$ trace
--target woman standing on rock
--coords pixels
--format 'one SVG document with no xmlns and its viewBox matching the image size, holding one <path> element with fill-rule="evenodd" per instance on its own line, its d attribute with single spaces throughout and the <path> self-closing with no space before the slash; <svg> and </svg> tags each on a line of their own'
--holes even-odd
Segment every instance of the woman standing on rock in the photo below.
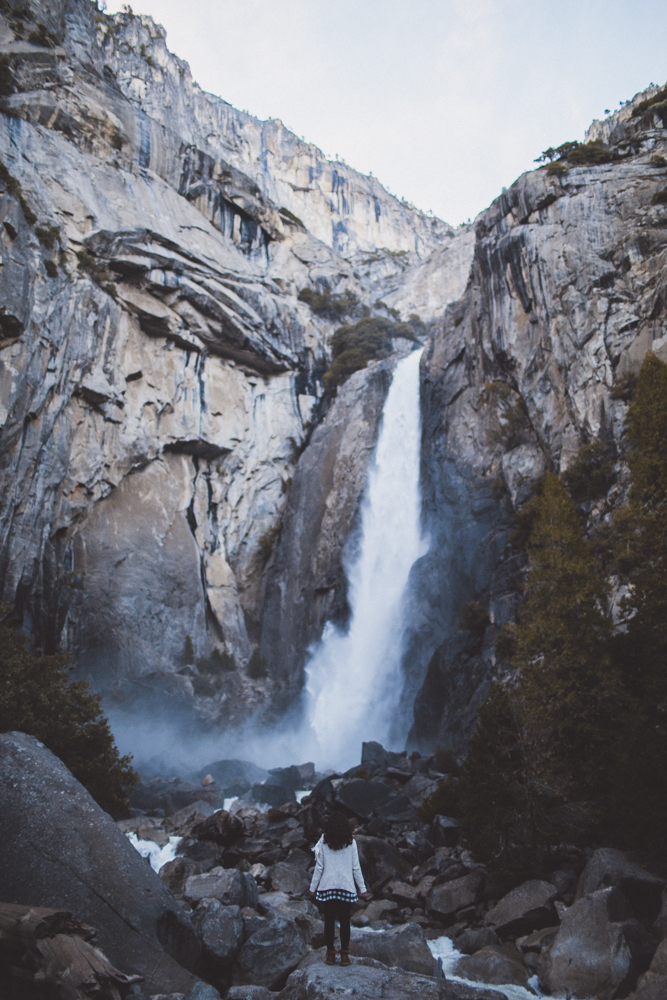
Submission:
<svg viewBox="0 0 667 1000">
<path fill-rule="evenodd" d="M 366 888 L 359 861 L 357 846 L 352 836 L 347 819 L 340 812 L 333 812 L 326 823 L 325 832 L 314 847 L 316 862 L 310 888 L 310 894 L 323 904 L 325 929 L 326 957 L 325 961 L 327 965 L 335 964 L 334 936 L 336 919 L 340 924 L 341 956 L 341 965 L 349 965 L 350 917 L 351 903 L 358 901 L 357 888 L 364 899 L 371 898 Z"/>
</svg>

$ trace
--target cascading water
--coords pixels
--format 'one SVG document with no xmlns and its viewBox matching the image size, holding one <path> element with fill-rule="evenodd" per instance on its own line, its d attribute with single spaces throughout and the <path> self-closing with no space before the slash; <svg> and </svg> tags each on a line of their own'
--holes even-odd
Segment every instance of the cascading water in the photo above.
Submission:
<svg viewBox="0 0 667 1000">
<path fill-rule="evenodd" d="M 420 422 L 419 363 L 423 351 L 415 351 L 397 363 L 384 408 L 378 442 L 362 502 L 361 535 L 357 558 L 348 571 L 349 599 L 352 617 L 345 635 L 329 622 L 307 668 L 307 724 L 316 740 L 318 763 L 345 769 L 358 762 L 362 740 L 376 740 L 386 745 L 402 689 L 401 662 L 403 630 L 403 601 L 411 566 L 426 551 L 420 528 Z"/>
</svg>

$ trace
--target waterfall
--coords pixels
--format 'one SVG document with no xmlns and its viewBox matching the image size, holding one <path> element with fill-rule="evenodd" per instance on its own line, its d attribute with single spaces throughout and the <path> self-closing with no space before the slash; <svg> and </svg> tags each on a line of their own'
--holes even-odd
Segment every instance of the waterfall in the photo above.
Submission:
<svg viewBox="0 0 667 1000">
<path fill-rule="evenodd" d="M 420 349 L 399 361 L 385 402 L 376 450 L 362 501 L 360 542 L 356 558 L 347 571 L 351 618 L 345 634 L 329 622 L 307 666 L 307 723 L 317 744 L 320 764 L 343 769 L 358 763 L 362 740 L 376 740 L 386 745 L 403 686 L 401 667 L 404 596 L 412 564 L 426 551 L 420 528 L 421 501 L 419 485 L 421 432 L 419 378 Z"/>
</svg>

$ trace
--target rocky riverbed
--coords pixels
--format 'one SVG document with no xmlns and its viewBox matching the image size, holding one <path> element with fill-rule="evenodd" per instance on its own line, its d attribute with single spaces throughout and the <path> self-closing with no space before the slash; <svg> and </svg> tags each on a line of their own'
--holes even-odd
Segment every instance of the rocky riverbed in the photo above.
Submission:
<svg viewBox="0 0 667 1000">
<path fill-rule="evenodd" d="M 0 735 L 1 836 L 10 847 L 0 861 L 3 902 L 25 906 L 66 909 L 96 933 L 94 941 L 122 977 L 108 996 L 200 1000 L 254 1000 L 318 998 L 343 987 L 369 997 L 425 995 L 442 1000 L 497 1000 L 544 993 L 582 998 L 656 1000 L 667 992 L 667 896 L 664 883 L 617 850 L 561 848 L 553 872 L 508 889 L 462 847 L 455 820 L 438 814 L 426 824 L 418 811 L 445 775 L 435 769 L 437 758 L 387 752 L 378 744 L 364 744 L 360 765 L 343 774 L 317 774 L 311 763 L 265 771 L 245 761 L 217 761 L 187 780 L 154 778 L 135 789 L 130 817 L 113 822 L 58 760 L 35 739 L 21 734 Z M 332 808 L 342 810 L 352 823 L 372 901 L 354 910 L 350 970 L 323 966 L 323 922 L 308 894 L 314 845 Z M 21 993 L 11 975 L 5 984 L 9 998 L 38 995 Z M 0 954 L 7 955 L 9 938 L 0 925 Z"/>
</svg>

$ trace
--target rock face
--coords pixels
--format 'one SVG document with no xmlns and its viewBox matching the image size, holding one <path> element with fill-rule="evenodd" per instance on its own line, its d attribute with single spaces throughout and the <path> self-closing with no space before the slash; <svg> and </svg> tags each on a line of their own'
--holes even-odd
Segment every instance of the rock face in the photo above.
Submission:
<svg viewBox="0 0 667 1000">
<path fill-rule="evenodd" d="M 297 457 L 318 404 L 334 321 L 296 299 L 305 286 L 374 302 L 375 262 L 387 260 L 384 277 L 424 258 L 453 232 L 445 224 L 408 207 L 386 193 L 376 181 L 328 160 L 276 122 L 261 123 L 198 89 L 186 65 L 168 52 L 163 31 L 146 18 L 126 13 L 107 19 L 86 0 L 36 2 L 17 16 L 0 13 L 0 46 L 8 74 L 0 101 L 0 157 L 9 174 L 0 197 L 2 245 L 0 344 L 4 361 L 0 395 L 3 507 L 0 520 L 2 601 L 17 602 L 38 644 L 47 650 L 64 646 L 101 691 L 128 707 L 147 687 L 177 707 L 184 704 L 210 720 L 237 721 L 287 682 L 245 671 L 260 637 L 264 578 L 278 536 Z M 388 370 L 384 367 L 360 410 L 348 400 L 369 426 L 352 443 L 364 444 L 331 527 L 344 533 L 314 574 L 336 580 L 340 551 L 354 519 Z M 328 610 L 306 610 L 289 640 L 304 649 Z M 365 287 L 350 258 L 356 254 L 370 256 Z M 48 33 L 48 46 L 34 42 L 38 22 Z M 371 372 L 355 383 L 362 394 Z"/>
<path fill-rule="evenodd" d="M 165 886 L 108 815 L 95 802 L 58 759 L 33 737 L 18 733 L 0 734 L 0 835 L 8 848 L 0 856 L 0 882 L 5 902 L 68 910 L 98 930 L 96 942 L 109 959 L 124 971 L 144 976 L 149 993 L 187 992 L 196 980 L 186 969 L 195 967 L 201 948 L 190 919 Z"/>
<path fill-rule="evenodd" d="M 621 159 L 609 165 L 571 168 L 559 177 L 540 168 L 522 176 L 475 221 L 472 262 L 465 294 L 447 307 L 422 361 L 424 523 L 432 539 L 431 550 L 413 570 L 412 637 L 406 652 L 406 702 L 416 696 L 413 736 L 416 745 L 464 747 L 493 674 L 502 668 L 493 651 L 497 630 L 516 613 L 520 568 L 507 538 L 511 517 L 546 468 L 558 472 L 569 468 L 580 446 L 598 438 L 614 446 L 619 440 L 628 403 L 610 393 L 616 379 L 638 369 L 648 349 L 667 361 L 667 323 L 664 260 L 666 246 L 665 207 L 653 199 L 666 184 L 663 163 L 667 134 L 654 117 L 631 119 L 632 106 L 645 96 L 641 95 L 609 121 L 609 136 Z M 476 601 L 488 612 L 489 626 L 482 635 L 473 635 L 457 629 L 460 607 L 467 601 Z M 591 523 L 624 498 L 624 466 L 618 460 L 616 482 L 607 495 L 590 504 Z"/>
<path fill-rule="evenodd" d="M 423 930 L 418 924 L 409 923 L 386 932 L 374 933 L 363 933 L 359 931 L 353 931 L 350 943 L 350 954 L 362 957 L 373 958 L 388 966 L 401 968 L 406 971 L 431 976 L 435 967 L 435 961 L 427 945 Z"/>
<path fill-rule="evenodd" d="M 461 984 L 390 969 L 373 959 L 353 959 L 352 966 L 344 970 L 346 992 L 361 996 L 368 1000 L 466 1000 L 502 1000 L 504 994 L 491 989 L 478 989 Z M 341 968 L 327 967 L 318 963 L 292 973 L 279 996 L 279 1000 L 323 1000 L 341 989 Z"/>
</svg>

